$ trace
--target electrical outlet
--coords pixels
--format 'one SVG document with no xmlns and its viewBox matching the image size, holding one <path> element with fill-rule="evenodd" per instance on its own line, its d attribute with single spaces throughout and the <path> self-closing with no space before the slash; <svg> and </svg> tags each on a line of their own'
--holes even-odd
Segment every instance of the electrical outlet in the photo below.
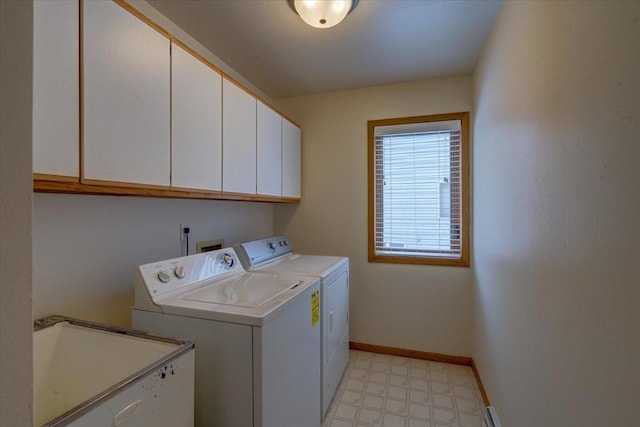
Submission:
<svg viewBox="0 0 640 427">
<path fill-rule="evenodd" d="M 190 228 L 189 224 L 187 223 L 181 223 L 180 226 L 180 242 L 183 242 L 185 239 L 185 228 Z"/>
</svg>

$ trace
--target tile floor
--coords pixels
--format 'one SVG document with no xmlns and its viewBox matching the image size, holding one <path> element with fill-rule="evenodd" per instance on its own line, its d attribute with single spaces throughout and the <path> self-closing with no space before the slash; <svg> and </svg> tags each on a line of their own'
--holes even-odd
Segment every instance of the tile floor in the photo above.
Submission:
<svg viewBox="0 0 640 427">
<path fill-rule="evenodd" d="M 350 361 L 323 423 L 321 427 L 362 427 L 366 426 L 393 427 L 481 427 L 484 404 L 471 367 L 358 351 L 350 349 Z"/>
</svg>

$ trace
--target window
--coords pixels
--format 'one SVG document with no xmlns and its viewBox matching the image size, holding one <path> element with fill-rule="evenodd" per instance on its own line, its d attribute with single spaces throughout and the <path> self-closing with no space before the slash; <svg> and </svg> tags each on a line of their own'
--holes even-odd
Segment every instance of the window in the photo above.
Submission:
<svg viewBox="0 0 640 427">
<path fill-rule="evenodd" d="M 379 262 L 469 266 L 469 112 L 437 115 L 368 121 L 369 179 L 369 262 Z"/>
</svg>

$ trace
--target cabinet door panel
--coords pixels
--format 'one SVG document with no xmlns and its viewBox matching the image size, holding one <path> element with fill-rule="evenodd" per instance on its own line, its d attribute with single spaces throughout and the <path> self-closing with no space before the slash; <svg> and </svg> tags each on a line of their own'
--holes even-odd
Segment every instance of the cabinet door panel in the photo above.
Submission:
<svg viewBox="0 0 640 427">
<path fill-rule="evenodd" d="M 223 79 L 223 191 L 230 192 L 252 194 L 256 194 L 256 99 L 227 79 Z"/>
<path fill-rule="evenodd" d="M 113 2 L 109 1 L 85 1 L 83 5 L 83 103 L 84 107 L 83 126 L 84 130 L 83 145 L 84 152 L 83 179 L 121 182 L 165 186 L 170 186 L 170 40 Z"/>
<path fill-rule="evenodd" d="M 299 128 L 284 118 L 282 120 L 282 130 L 283 134 L 282 145 L 282 196 L 288 197 L 301 198 L 301 132 Z"/>
<path fill-rule="evenodd" d="M 54 2 L 42 0 L 38 0 L 34 2 L 33 79 L 33 168 L 35 173 L 76 177 L 79 175 L 79 1 Z"/>
<path fill-rule="evenodd" d="M 172 86 L 172 187 L 221 191 L 222 167 L 222 81 L 221 75 L 175 44 L 172 47 L 172 70 L 171 74 Z"/>
<path fill-rule="evenodd" d="M 282 121 L 281 116 L 263 103 L 258 101 L 257 108 L 257 193 L 262 195 L 281 196 L 281 185 L 282 151 Z"/>
</svg>

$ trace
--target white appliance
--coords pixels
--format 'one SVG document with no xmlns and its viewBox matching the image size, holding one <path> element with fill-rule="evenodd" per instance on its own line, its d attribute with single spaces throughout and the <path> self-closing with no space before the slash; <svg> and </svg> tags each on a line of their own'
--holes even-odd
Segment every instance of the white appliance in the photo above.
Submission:
<svg viewBox="0 0 640 427">
<path fill-rule="evenodd" d="M 132 311 L 133 324 L 135 328 L 169 336 L 183 337 L 196 341 L 195 425 L 205 427 L 318 427 L 320 407 L 320 281 L 312 277 L 249 272 L 243 268 L 232 248 L 219 250 L 138 266 L 135 282 L 135 305 Z"/>
<path fill-rule="evenodd" d="M 130 330 L 59 316 L 51 316 L 34 322 L 34 380 L 35 426 L 111 427 L 116 426 L 148 426 L 169 427 L 194 425 L 194 343 L 157 337 Z"/>
<path fill-rule="evenodd" d="M 268 272 L 280 274 L 298 274 L 321 278 L 321 289 L 322 365 L 321 370 L 322 394 L 322 407 L 321 418 L 323 418 L 335 393 L 349 360 L 349 260 L 345 257 L 294 254 L 292 244 L 282 235 L 267 238 L 235 245 L 239 257 L 246 269 L 257 272 Z"/>
</svg>

